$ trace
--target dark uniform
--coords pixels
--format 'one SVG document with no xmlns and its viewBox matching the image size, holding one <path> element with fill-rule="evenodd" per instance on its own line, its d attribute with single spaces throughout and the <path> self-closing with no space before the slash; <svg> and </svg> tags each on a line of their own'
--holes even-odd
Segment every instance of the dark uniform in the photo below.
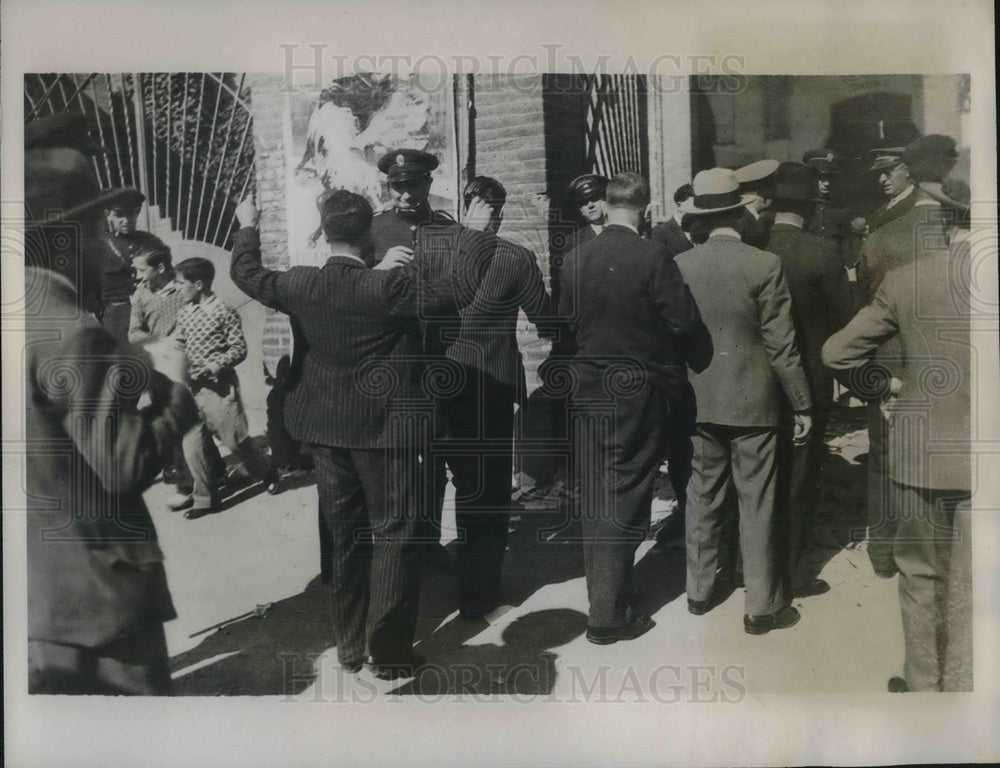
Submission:
<svg viewBox="0 0 1000 768">
<path fill-rule="evenodd" d="M 372 223 L 373 263 L 380 261 L 390 249 L 396 246 L 415 247 L 417 240 L 417 230 L 422 226 L 433 224 L 455 224 L 455 220 L 448 214 L 442 211 L 432 209 L 427 205 L 417 213 L 403 212 L 394 209 L 386 210 L 375 215 Z"/>
<path fill-rule="evenodd" d="M 118 235 L 109 233 L 102 239 L 103 251 L 103 278 L 98 309 L 98 315 L 104 328 L 120 341 L 127 341 L 131 312 L 130 300 L 135 288 L 135 274 L 132 263 L 133 256 L 140 251 L 148 251 L 164 245 L 159 238 L 145 231 L 135 231 L 129 234 Z M 123 200 L 120 209 L 137 209 L 145 201 L 145 196 L 137 190 L 129 188 L 121 190 Z"/>
</svg>

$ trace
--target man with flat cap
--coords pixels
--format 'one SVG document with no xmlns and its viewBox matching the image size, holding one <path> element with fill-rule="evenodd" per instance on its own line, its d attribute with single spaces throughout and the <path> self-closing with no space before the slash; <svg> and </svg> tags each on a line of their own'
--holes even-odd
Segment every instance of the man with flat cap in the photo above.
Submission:
<svg viewBox="0 0 1000 768">
<path fill-rule="evenodd" d="M 913 195 L 915 187 L 903 157 L 905 147 L 894 146 L 879 148 L 869 151 L 873 162 L 868 170 L 876 175 L 879 183 L 888 200 L 884 204 L 868 215 L 867 220 L 869 233 L 906 214 L 911 210 L 915 201 Z"/>
<path fill-rule="evenodd" d="M 431 174 L 439 165 L 438 157 L 422 150 L 403 148 L 387 152 L 378 162 L 378 169 L 386 175 L 391 207 L 376 214 L 372 223 L 372 247 L 371 263 L 381 262 L 390 251 L 400 259 L 412 255 L 418 228 L 427 224 L 441 224 L 454 223 L 453 219 L 443 212 L 431 209 L 428 199 L 432 181 Z"/>
<path fill-rule="evenodd" d="M 705 243 L 679 255 L 675 260 L 700 309 L 714 344 L 714 355 L 708 368 L 690 375 L 697 402 L 697 421 L 686 514 L 687 590 L 689 612 L 699 616 L 710 610 L 723 595 L 718 568 L 725 514 L 738 511 L 728 506 L 733 486 L 738 497 L 739 533 L 745 583 L 744 628 L 750 635 L 793 626 L 800 618 L 783 586 L 774 521 L 777 487 L 775 468 L 782 415 L 787 406 L 793 413 L 793 441 L 804 445 L 810 433 L 812 399 L 795 338 L 791 296 L 779 257 L 743 243 L 736 228 L 751 197 L 741 193 L 734 171 L 718 168 L 700 172 L 693 181 L 694 195 L 683 207 L 684 212 L 698 217 L 708 237 Z"/>
<path fill-rule="evenodd" d="M 105 249 L 103 285 L 100 295 L 100 317 L 102 325 L 115 337 L 123 341 L 127 340 L 131 314 L 131 299 L 136 283 L 132 260 L 135 254 L 141 251 L 151 251 L 164 246 L 161 240 L 150 233 L 136 229 L 136 222 L 145 197 L 138 189 L 129 187 L 116 190 L 116 202 L 104 210 L 107 230 L 102 240 Z"/>
<path fill-rule="evenodd" d="M 773 222 L 773 213 L 769 210 L 771 202 L 768 192 L 769 183 L 778 167 L 778 160 L 764 159 L 742 167 L 735 171 L 735 177 L 739 185 L 740 194 L 751 195 L 751 202 L 745 206 L 745 211 L 737 227 L 743 242 L 757 248 L 764 248 L 767 242 L 770 228 Z"/>
<path fill-rule="evenodd" d="M 779 451 L 780 472 L 785 476 L 779 503 L 779 517 L 785 524 L 787 555 L 786 589 L 790 588 L 796 597 L 815 595 L 827 591 L 829 586 L 809 571 L 806 556 L 819 493 L 820 478 L 825 452 L 824 435 L 833 401 L 833 376 L 822 362 L 820 352 L 827 338 L 846 324 L 852 315 L 852 304 L 847 277 L 833 240 L 802 231 L 822 197 L 817 197 L 818 177 L 813 167 L 802 163 L 784 162 L 778 168 L 770 185 L 775 221 L 765 250 L 777 255 L 781 261 L 792 299 L 792 310 L 797 342 L 813 400 L 813 423 L 808 442 L 793 446 L 789 429 L 783 434 Z M 785 418 L 791 422 L 790 411 Z"/>
<path fill-rule="evenodd" d="M 957 158 L 954 138 L 936 134 L 918 138 L 902 149 L 895 167 L 884 170 L 882 178 L 895 184 L 898 168 L 904 168 L 909 191 L 904 201 L 897 204 L 909 208 L 902 215 L 896 214 L 872 231 L 864 243 L 858 269 L 858 280 L 864 306 L 870 304 L 876 295 L 883 279 L 888 272 L 912 261 L 919 256 L 926 241 L 943 241 L 945 236 L 940 202 L 915 185 L 919 183 L 939 183 L 954 168 Z M 856 395 L 868 401 L 869 447 L 867 500 L 870 543 L 867 551 L 874 563 L 885 561 L 887 544 L 893 533 L 885 527 L 886 510 L 891 509 L 893 488 L 886 473 L 889 451 L 887 425 L 881 407 L 881 393 L 864 391 L 863 380 L 856 377 L 853 383 Z M 891 372 L 899 374 L 901 349 L 899 340 L 894 338 L 881 346 L 875 356 L 876 363 Z"/>
<path fill-rule="evenodd" d="M 42 119 L 28 127 L 29 144 L 25 151 L 26 398 L 28 681 L 29 693 L 163 695 L 172 689 L 163 623 L 175 617 L 155 528 L 142 497 L 181 436 L 199 420 L 196 404 L 183 382 L 187 364 L 180 348 L 153 344 L 145 350 L 117 339 L 93 322 L 83 310 L 83 296 L 100 291 L 103 253 L 94 247 L 100 237 L 103 211 L 123 203 L 121 190 L 101 192 L 89 157 L 85 123 Z M 140 410 L 137 400 L 145 393 L 150 404 Z"/>
</svg>

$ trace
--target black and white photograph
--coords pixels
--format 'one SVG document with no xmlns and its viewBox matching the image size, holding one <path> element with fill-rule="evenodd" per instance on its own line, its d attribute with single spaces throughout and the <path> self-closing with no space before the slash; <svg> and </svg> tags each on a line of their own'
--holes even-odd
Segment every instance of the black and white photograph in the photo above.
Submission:
<svg viewBox="0 0 1000 768">
<path fill-rule="evenodd" d="M 998 284 L 994 68 L 989 4 L 789 5 L 708 8 L 496 5 L 124 4 L 100 4 L 4 3 L 3 86 L 4 578 L 6 752 L 10 765 L 535 765 L 839 765 L 994 761 L 1000 758 L 997 641 Z M 22 36 L 51 27 L 51 50 Z M 559 25 L 578 12 L 580 30 Z"/>
</svg>

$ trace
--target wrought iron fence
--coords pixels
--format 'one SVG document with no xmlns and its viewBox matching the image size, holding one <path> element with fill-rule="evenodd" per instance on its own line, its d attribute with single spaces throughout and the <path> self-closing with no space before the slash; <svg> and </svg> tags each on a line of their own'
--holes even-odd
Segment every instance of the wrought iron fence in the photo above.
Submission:
<svg viewBox="0 0 1000 768">
<path fill-rule="evenodd" d="M 254 186 L 252 120 L 245 74 L 229 73 L 33 73 L 25 76 L 25 112 L 27 121 L 53 113 L 68 111 L 82 112 L 101 148 L 92 161 L 103 186 L 133 186 L 142 190 L 151 206 L 157 206 L 181 237 L 228 248 L 235 226 L 235 206 Z"/>
</svg>

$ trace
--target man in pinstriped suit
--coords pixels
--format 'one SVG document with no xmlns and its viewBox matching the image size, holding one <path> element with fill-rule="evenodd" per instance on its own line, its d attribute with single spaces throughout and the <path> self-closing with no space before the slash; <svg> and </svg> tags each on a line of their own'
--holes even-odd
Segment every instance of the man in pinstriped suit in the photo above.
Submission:
<svg viewBox="0 0 1000 768">
<path fill-rule="evenodd" d="M 348 670 L 359 671 L 367 654 L 377 677 L 390 678 L 411 674 L 419 662 L 411 652 L 419 594 L 420 550 L 416 543 L 426 528 L 419 509 L 426 488 L 426 449 L 433 406 L 420 383 L 423 370 L 419 315 L 454 308 L 453 272 L 432 283 L 421 283 L 406 257 L 391 257 L 369 270 L 362 257 L 369 245 L 372 207 L 359 195 L 337 190 L 324 200 L 322 220 L 332 254 L 323 268 L 297 267 L 281 273 L 261 266 L 256 207 L 247 199 L 236 212 L 242 225 L 234 247 L 231 274 L 236 285 L 261 303 L 289 314 L 299 321 L 307 346 L 299 379 L 289 383 L 285 423 L 292 437 L 313 444 L 320 508 L 332 537 L 332 590 L 333 618 L 339 661 Z M 456 272 L 486 267 L 469 259 L 456 263 Z M 413 414 L 423 409 L 426 418 L 414 429 Z"/>
</svg>

